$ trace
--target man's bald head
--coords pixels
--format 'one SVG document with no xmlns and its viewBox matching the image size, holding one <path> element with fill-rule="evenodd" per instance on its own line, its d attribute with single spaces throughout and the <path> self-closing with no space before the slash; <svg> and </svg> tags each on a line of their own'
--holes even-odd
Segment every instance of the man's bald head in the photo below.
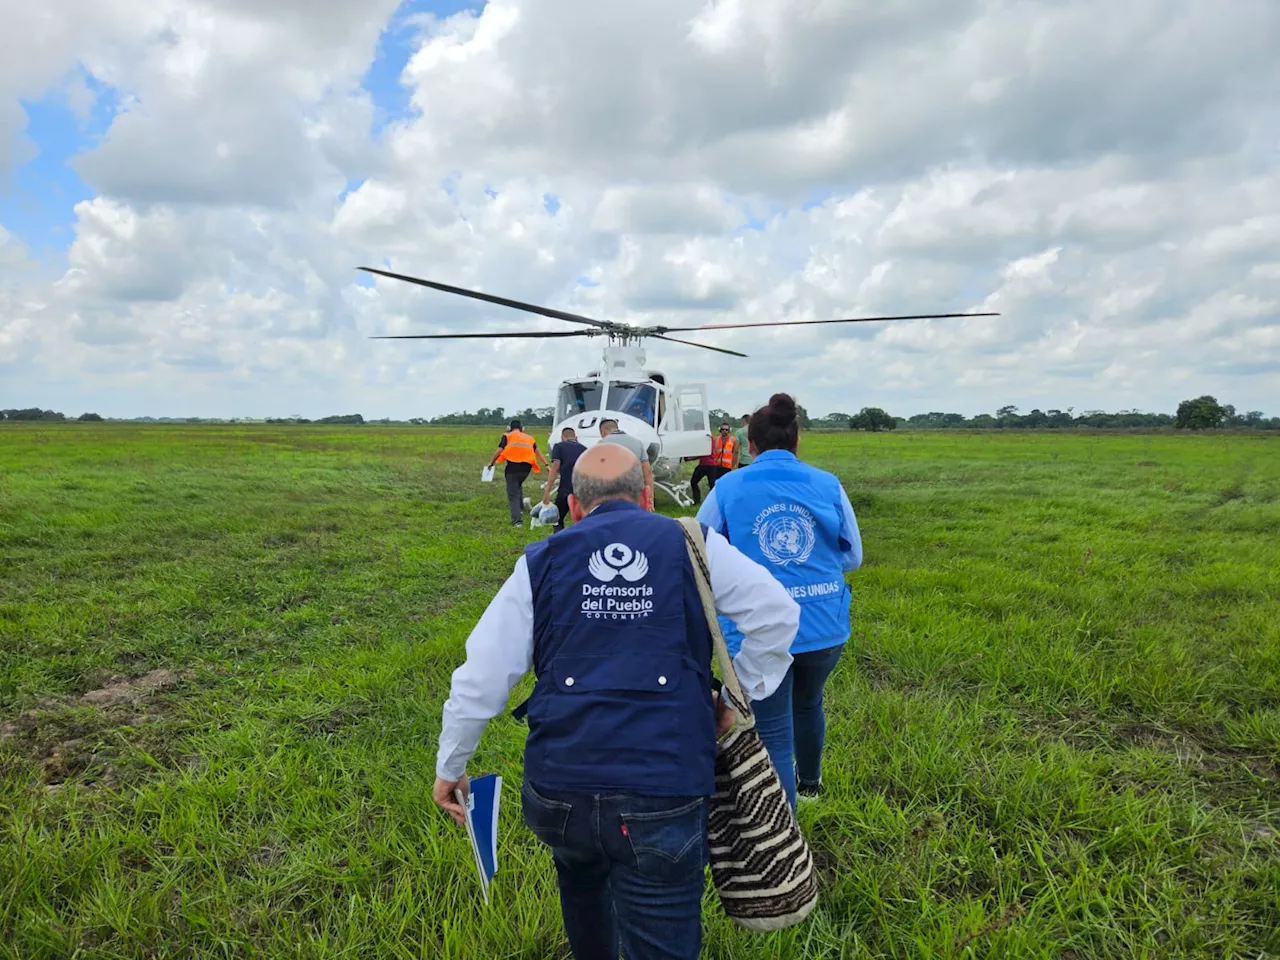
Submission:
<svg viewBox="0 0 1280 960">
<path fill-rule="evenodd" d="M 640 504 L 645 488 L 643 473 L 640 462 L 631 451 L 620 445 L 610 443 L 596 445 L 580 455 L 574 466 L 573 479 L 574 491 L 572 495 L 585 514 L 606 500 L 627 500 Z"/>
</svg>

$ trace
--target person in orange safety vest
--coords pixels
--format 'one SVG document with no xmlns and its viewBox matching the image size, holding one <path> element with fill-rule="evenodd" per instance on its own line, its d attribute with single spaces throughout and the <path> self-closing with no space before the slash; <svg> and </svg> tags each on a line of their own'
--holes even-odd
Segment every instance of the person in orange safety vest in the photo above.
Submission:
<svg viewBox="0 0 1280 960">
<path fill-rule="evenodd" d="M 491 467 L 500 461 L 505 463 L 505 478 L 508 503 L 513 528 L 522 526 L 523 502 L 523 484 L 531 472 L 541 472 L 541 465 L 546 465 L 546 459 L 538 449 L 535 438 L 523 432 L 521 421 L 514 419 L 509 422 L 509 429 L 500 440 L 496 452 L 487 466 Z"/>
<path fill-rule="evenodd" d="M 731 433 L 729 424 L 723 422 L 719 427 L 718 436 L 713 439 L 710 455 L 701 457 L 691 480 L 691 495 L 695 504 L 701 503 L 701 492 L 698 485 L 701 479 L 705 477 L 708 482 L 708 490 L 714 489 L 716 480 L 733 469 L 737 464 L 738 445 Z"/>
</svg>

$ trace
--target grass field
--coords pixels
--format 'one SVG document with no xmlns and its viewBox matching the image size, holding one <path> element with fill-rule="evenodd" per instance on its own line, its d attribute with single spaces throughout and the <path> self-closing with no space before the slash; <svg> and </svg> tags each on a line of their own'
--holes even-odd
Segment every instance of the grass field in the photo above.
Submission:
<svg viewBox="0 0 1280 960">
<path fill-rule="evenodd" d="M 0 958 L 137 957 L 545 958 L 566 956 L 549 860 L 518 819 L 523 727 L 504 715 L 491 724 L 471 771 L 499 771 L 507 780 L 494 906 L 484 909 L 464 835 L 429 804 L 440 709 L 468 632 L 532 533 L 508 528 L 501 486 L 477 479 L 497 436 L 492 430 L 10 425 L 0 430 Z M 823 903 L 810 923 L 766 938 L 735 929 L 707 889 L 706 957 L 1280 957 L 1280 437 L 988 434 L 805 435 L 802 457 L 841 476 L 859 515 L 867 560 L 854 583 L 854 634 L 829 689 L 828 800 L 801 815 L 823 869 Z"/>
</svg>

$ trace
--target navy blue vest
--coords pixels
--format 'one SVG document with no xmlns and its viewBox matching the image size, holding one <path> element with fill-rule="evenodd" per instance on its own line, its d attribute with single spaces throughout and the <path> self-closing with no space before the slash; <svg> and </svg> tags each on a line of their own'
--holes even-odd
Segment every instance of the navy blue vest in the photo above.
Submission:
<svg viewBox="0 0 1280 960">
<path fill-rule="evenodd" d="M 553 790 L 659 796 L 708 796 L 714 792 L 715 735 L 711 691 L 712 645 L 682 531 L 675 521 L 625 501 L 606 501 L 580 522 L 525 549 L 532 591 L 534 622 L 533 670 L 538 680 L 528 702 L 525 774 L 530 782 Z"/>
</svg>

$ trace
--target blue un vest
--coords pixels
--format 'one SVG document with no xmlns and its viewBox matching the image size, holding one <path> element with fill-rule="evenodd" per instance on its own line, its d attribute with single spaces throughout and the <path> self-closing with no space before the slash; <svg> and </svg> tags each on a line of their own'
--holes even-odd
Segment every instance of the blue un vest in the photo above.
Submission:
<svg viewBox="0 0 1280 960">
<path fill-rule="evenodd" d="M 655 796 L 708 796 L 714 792 L 715 732 L 710 688 L 712 645 L 681 527 L 673 520 L 624 501 L 607 501 L 566 531 L 529 545 L 525 553 L 532 591 L 534 628 L 533 669 L 537 680 L 527 705 L 526 778 L 532 783 L 549 789 L 592 793 L 613 792 Z"/>
<path fill-rule="evenodd" d="M 784 586 L 801 607 L 800 625 L 790 652 L 803 653 L 843 644 L 849 638 L 851 592 L 844 578 L 841 537 L 843 514 L 841 489 L 837 477 L 804 463 L 786 451 L 767 451 L 756 457 L 748 468 L 733 471 L 717 481 L 714 492 L 719 511 L 724 520 L 721 531 L 734 546 L 767 569 Z M 730 619 L 718 618 L 730 653 L 736 656 L 743 638 Z"/>
</svg>

